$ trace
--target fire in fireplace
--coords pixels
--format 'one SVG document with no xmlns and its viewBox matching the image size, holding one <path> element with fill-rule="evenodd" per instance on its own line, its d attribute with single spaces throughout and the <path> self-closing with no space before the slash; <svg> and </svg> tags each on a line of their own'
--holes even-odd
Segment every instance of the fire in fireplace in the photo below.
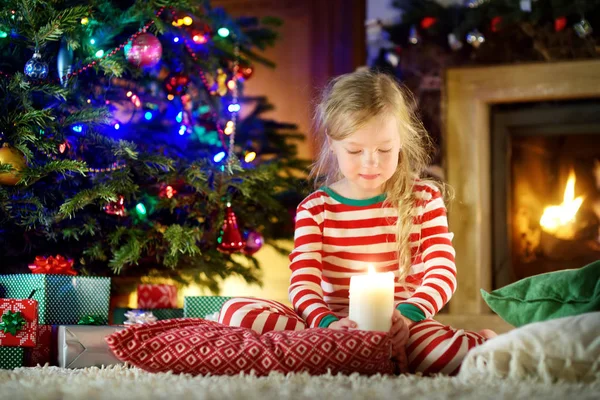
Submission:
<svg viewBox="0 0 600 400">
<path fill-rule="evenodd" d="M 493 287 L 497 288 L 528 276 L 564 269 L 577 268 L 600 258 L 600 102 L 587 101 L 495 106 L 492 111 L 492 197 L 494 249 Z"/>
</svg>

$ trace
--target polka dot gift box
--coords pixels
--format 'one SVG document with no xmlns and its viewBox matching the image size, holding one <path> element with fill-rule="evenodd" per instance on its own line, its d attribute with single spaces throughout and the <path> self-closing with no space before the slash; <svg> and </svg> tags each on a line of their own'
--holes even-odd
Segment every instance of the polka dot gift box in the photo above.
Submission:
<svg viewBox="0 0 600 400">
<path fill-rule="evenodd" d="M 9 370 L 23 366 L 24 357 L 25 349 L 22 347 L 0 347 L 0 369 L 7 369 Z"/>
<path fill-rule="evenodd" d="M 233 297 L 219 296 L 186 296 L 184 299 L 184 318 L 204 318 L 220 311 L 223 304 Z"/>
<path fill-rule="evenodd" d="M 38 324 L 61 325 L 77 324 L 81 318 L 91 315 L 103 318 L 107 320 L 109 315 L 110 278 L 100 277 L 86 277 L 67 275 L 30 274 L 15 274 L 13 275 L 0 275 L 0 298 L 6 298 L 21 299 L 28 298 L 32 291 L 36 290 L 32 298 L 39 303 L 39 313 Z"/>
</svg>

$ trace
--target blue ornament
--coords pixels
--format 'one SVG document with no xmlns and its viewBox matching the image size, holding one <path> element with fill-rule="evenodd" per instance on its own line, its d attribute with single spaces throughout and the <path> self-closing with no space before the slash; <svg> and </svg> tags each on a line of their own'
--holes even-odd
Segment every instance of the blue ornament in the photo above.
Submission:
<svg viewBox="0 0 600 400">
<path fill-rule="evenodd" d="M 36 51 L 33 56 L 25 65 L 24 72 L 26 76 L 32 79 L 43 79 L 47 78 L 48 74 L 48 64 L 41 60 L 41 55 Z"/>
</svg>

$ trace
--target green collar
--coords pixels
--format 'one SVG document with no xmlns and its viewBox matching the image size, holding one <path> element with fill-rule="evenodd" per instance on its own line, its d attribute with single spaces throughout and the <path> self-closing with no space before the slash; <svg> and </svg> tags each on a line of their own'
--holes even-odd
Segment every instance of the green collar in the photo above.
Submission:
<svg viewBox="0 0 600 400">
<path fill-rule="evenodd" d="M 385 200 L 386 194 L 384 193 L 374 197 L 370 198 L 357 200 L 358 199 L 353 199 L 342 196 L 334 191 L 328 187 L 324 186 L 319 189 L 330 195 L 329 196 L 343 204 L 353 206 L 367 206 L 379 203 Z"/>
</svg>

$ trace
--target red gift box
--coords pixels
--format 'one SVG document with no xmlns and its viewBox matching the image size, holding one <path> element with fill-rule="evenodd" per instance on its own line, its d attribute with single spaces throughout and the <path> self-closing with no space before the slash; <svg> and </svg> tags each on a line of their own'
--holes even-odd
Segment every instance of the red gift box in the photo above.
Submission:
<svg viewBox="0 0 600 400">
<path fill-rule="evenodd" d="M 137 292 L 138 298 L 138 308 L 146 310 L 149 309 L 172 308 L 177 308 L 177 290 L 176 286 L 163 284 L 142 284 L 138 286 Z"/>
<path fill-rule="evenodd" d="M 57 353 L 57 325 L 39 325 L 38 328 L 37 344 L 34 348 L 26 350 L 24 366 L 33 367 L 39 365 L 43 366 L 47 363 L 50 365 L 57 365 L 56 361 Z"/>
<path fill-rule="evenodd" d="M 37 342 L 38 326 L 38 301 L 30 299 L 12 299 L 2 298 L 0 301 L 0 313 L 3 322 L 7 323 L 9 316 L 13 319 L 17 318 L 19 319 L 24 318 L 24 325 L 17 327 L 14 334 L 3 329 L 0 329 L 0 346 L 23 347 L 35 347 Z M 20 313 L 20 316 L 15 316 L 15 313 Z"/>
</svg>

